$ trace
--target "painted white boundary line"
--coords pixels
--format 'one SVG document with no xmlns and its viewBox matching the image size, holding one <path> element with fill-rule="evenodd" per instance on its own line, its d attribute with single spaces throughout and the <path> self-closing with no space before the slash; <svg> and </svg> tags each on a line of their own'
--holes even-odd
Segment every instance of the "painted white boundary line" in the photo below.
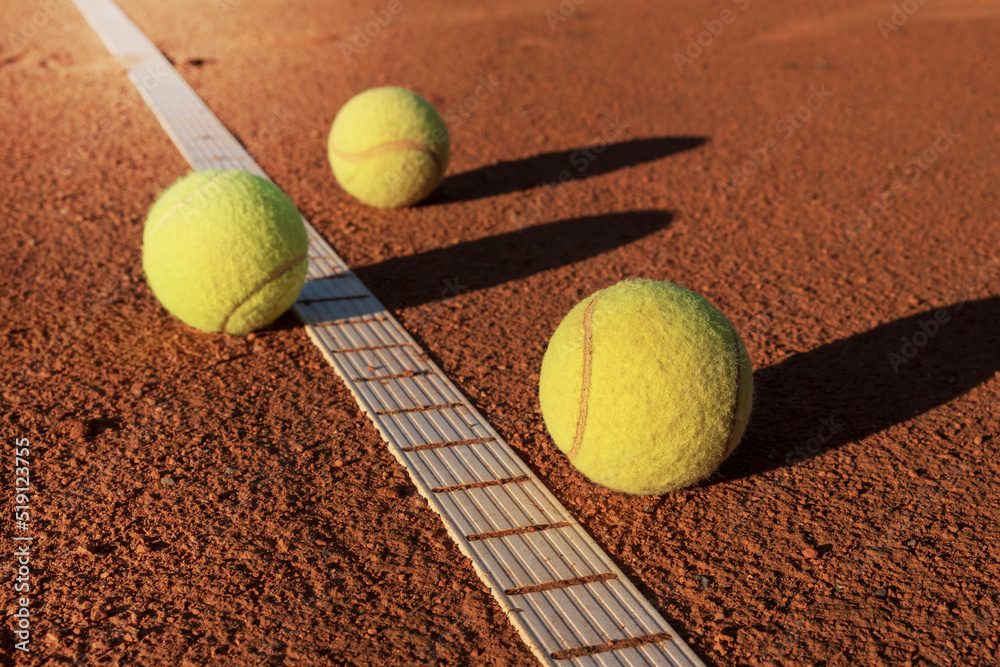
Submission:
<svg viewBox="0 0 1000 667">
<path fill-rule="evenodd" d="M 538 659 L 545 665 L 602 666 L 674 665 L 697 666 L 704 664 L 479 413 L 308 222 L 310 267 L 306 285 L 293 308 L 313 342 L 319 347 L 434 510 Z M 75 0 L 78 8 L 109 49 L 126 66 L 129 77 L 193 169 L 242 169 L 268 177 L 157 49 L 112 0 Z"/>
</svg>

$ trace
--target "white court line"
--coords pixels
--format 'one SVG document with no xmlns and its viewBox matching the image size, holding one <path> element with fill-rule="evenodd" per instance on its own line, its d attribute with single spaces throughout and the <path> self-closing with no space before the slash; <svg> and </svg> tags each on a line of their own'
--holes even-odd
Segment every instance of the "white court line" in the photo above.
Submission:
<svg viewBox="0 0 1000 667">
<path fill-rule="evenodd" d="M 310 266 L 306 284 L 293 309 L 305 328 L 429 503 L 539 661 L 546 665 L 638 666 L 643 665 L 698 666 L 704 664 L 449 379 L 355 275 L 308 221 Z M 183 155 L 195 169 L 243 169 L 267 178 L 263 171 L 156 48 L 112 0 L 74 0 L 78 8 L 109 49 L 126 66 L 130 78 Z"/>
</svg>

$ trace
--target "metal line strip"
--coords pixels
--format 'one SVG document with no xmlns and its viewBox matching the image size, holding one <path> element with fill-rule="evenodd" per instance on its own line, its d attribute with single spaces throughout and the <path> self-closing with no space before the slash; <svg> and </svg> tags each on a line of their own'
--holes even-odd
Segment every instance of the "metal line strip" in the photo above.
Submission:
<svg viewBox="0 0 1000 667">
<path fill-rule="evenodd" d="M 466 555 L 538 660 L 544 665 L 648 665 L 701 666 L 702 662 L 492 427 L 349 268 L 309 222 L 310 262 L 306 286 L 293 308 L 309 335 L 386 441 L 391 452 L 408 471 L 417 489 L 440 516 L 452 538 Z M 74 0 L 86 20 L 127 70 L 127 74 L 175 144 L 194 169 L 243 169 L 267 178 L 266 174 L 150 41 L 112 0 Z M 545 584 L 595 576 L 600 579 L 607 573 L 608 579 L 548 590 Z M 523 478 L 519 483 L 494 484 L 490 481 Z M 671 641 L 649 640 L 669 633 Z M 513 599 L 505 590 L 522 591 Z"/>
</svg>

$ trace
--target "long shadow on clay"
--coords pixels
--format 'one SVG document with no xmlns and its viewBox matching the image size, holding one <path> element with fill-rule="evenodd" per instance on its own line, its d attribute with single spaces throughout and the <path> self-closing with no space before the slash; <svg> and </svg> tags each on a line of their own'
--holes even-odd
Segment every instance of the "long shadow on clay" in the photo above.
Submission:
<svg viewBox="0 0 1000 667">
<path fill-rule="evenodd" d="M 1000 371 L 1000 298 L 991 298 L 959 303 L 907 317 L 793 357 L 755 373 L 755 403 L 750 425 L 743 441 L 712 482 L 740 478 L 789 465 L 878 432 L 937 407 L 973 389 Z"/>
<path fill-rule="evenodd" d="M 543 224 L 408 256 L 400 257 L 356 269 L 355 273 L 380 299 L 387 308 L 403 308 L 452 297 L 465 292 L 487 288 L 583 260 L 635 241 L 667 227 L 673 217 L 669 211 L 647 210 L 584 217 Z"/>
<path fill-rule="evenodd" d="M 447 177 L 432 196 L 426 201 L 427 205 L 459 201 L 470 201 L 529 189 L 546 184 L 558 185 L 561 180 L 578 180 L 607 173 L 631 166 L 653 161 L 701 146 L 708 140 L 704 137 L 683 136 L 636 139 L 612 144 L 545 153 L 521 159 L 500 162 Z"/>
</svg>

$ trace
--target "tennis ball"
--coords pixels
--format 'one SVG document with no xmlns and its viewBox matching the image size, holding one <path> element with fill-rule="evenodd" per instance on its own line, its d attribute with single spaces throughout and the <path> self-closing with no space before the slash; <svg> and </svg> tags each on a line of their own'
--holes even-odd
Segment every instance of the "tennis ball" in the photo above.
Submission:
<svg viewBox="0 0 1000 667">
<path fill-rule="evenodd" d="M 749 417 L 753 393 L 751 364 L 743 344 L 730 322 L 703 297 L 671 283 L 647 280 L 627 280 L 597 292 L 573 307 L 552 335 L 541 366 L 539 395 L 544 421 L 554 442 L 589 480 L 618 491 L 642 495 L 662 494 L 688 486 L 708 477 L 734 449 L 741 438 Z"/>
<path fill-rule="evenodd" d="M 271 323 L 293 303 L 302 288 L 308 268 L 308 238 L 302 217 L 292 201 L 272 182 L 242 170 L 206 170 L 183 177 L 162 193 L 150 210 L 144 228 L 142 261 L 148 284 L 163 306 L 180 320 L 200 330 L 242 335 Z"/>
<path fill-rule="evenodd" d="M 428 196 L 442 180 L 449 161 L 450 141 L 444 122 L 432 105 L 415 93 L 399 87 L 384 87 L 367 90 L 353 97 L 339 111 L 332 125 L 328 143 L 329 160 L 336 179 L 346 191 L 364 203 L 381 208 L 396 208 L 409 206 Z"/>
</svg>

